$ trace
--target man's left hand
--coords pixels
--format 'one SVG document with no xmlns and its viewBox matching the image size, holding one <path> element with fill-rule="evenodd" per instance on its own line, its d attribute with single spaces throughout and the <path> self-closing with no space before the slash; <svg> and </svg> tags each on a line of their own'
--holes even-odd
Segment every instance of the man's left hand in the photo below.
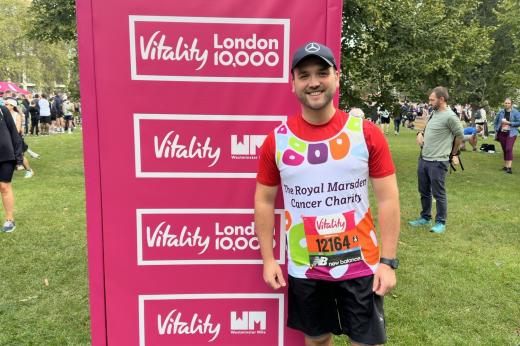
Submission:
<svg viewBox="0 0 520 346">
<path fill-rule="evenodd" d="M 390 292 L 396 285 L 396 277 L 395 270 L 389 266 L 385 264 L 379 264 L 378 268 L 375 273 L 374 277 L 373 286 L 373 291 L 378 295 L 383 296 Z"/>
</svg>

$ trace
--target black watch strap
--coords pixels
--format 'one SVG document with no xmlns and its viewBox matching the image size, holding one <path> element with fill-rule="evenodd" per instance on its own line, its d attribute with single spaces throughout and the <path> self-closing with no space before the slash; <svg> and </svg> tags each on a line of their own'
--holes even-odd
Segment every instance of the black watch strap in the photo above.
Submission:
<svg viewBox="0 0 520 346">
<path fill-rule="evenodd" d="M 399 261 L 397 258 L 391 259 L 386 258 L 382 257 L 380 259 L 380 263 L 381 263 L 385 264 L 389 266 L 393 269 L 397 269 L 399 265 Z"/>
</svg>

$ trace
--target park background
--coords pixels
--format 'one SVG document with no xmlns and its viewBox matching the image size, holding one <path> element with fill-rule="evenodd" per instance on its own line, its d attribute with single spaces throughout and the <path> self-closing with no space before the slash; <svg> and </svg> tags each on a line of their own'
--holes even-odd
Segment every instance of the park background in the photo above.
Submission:
<svg viewBox="0 0 520 346">
<path fill-rule="evenodd" d="M 513 176 L 501 173 L 501 153 L 466 152 L 461 155 L 466 171 L 452 173 L 447 179 L 449 214 L 447 233 L 435 236 L 424 229 L 413 229 L 405 222 L 418 216 L 419 198 L 416 185 L 417 150 L 414 132 L 403 128 L 400 136 L 388 136 L 397 171 L 402 211 L 402 230 L 399 247 L 398 287 L 386 298 L 386 312 L 390 345 L 518 345 L 520 341 L 520 264 L 518 257 L 520 246 L 520 178 L 513 163 Z M 464 0 L 447 1 L 356 1 L 344 2 L 344 28 L 342 51 L 341 107 L 362 106 L 371 101 L 392 105 L 398 100 L 425 101 L 429 88 L 441 84 L 448 87 L 454 102 L 484 104 L 496 111 L 507 95 L 519 104 L 520 90 L 520 4 L 517 0 L 488 1 Z M 0 236 L 0 345 L 90 345 L 83 164 L 81 131 L 69 135 L 27 138 L 27 143 L 43 157 L 32 163 L 36 176 L 27 181 L 17 172 L 13 183 L 16 199 L 15 213 L 18 225 L 14 233 Z M 35 90 L 53 90 L 57 87 L 75 97 L 79 97 L 78 86 L 74 2 L 66 0 L 0 0 L 4 15 L 0 25 L 0 44 L 8 48 L 1 51 L 0 78 L 31 86 Z M 337 339 L 336 345 L 346 345 L 342 339 Z M 119 102 L 130 96 L 122 94 Z M 518 144 L 514 155 L 520 155 Z"/>
</svg>

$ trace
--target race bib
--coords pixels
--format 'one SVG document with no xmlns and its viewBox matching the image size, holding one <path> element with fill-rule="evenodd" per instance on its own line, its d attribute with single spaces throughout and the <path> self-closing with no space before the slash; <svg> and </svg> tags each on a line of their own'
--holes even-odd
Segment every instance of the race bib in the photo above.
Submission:
<svg viewBox="0 0 520 346">
<path fill-rule="evenodd" d="M 359 236 L 355 228 L 355 223 L 354 210 L 346 213 L 310 217 L 302 216 L 309 255 L 310 266 L 315 269 L 326 268 L 330 269 L 339 266 L 361 261 L 363 260 Z"/>
</svg>

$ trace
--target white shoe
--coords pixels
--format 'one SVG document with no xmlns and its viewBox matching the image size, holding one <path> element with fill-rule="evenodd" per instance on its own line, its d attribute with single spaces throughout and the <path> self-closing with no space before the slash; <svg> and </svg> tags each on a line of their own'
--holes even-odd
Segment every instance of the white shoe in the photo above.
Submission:
<svg viewBox="0 0 520 346">
<path fill-rule="evenodd" d="M 24 178 L 29 179 L 27 178 L 32 178 L 34 176 L 34 172 L 31 170 L 27 170 L 24 176 Z"/>
</svg>

